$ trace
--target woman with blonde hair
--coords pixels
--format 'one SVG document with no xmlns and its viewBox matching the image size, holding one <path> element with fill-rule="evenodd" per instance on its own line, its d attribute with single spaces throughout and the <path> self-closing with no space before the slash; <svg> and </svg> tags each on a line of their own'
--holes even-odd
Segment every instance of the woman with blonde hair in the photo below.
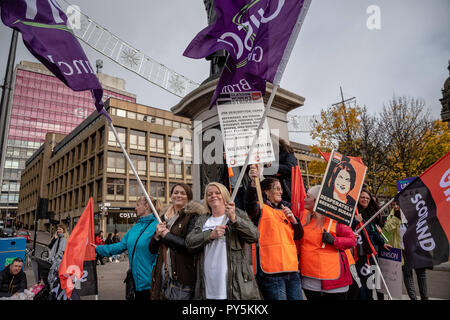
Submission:
<svg viewBox="0 0 450 320">
<path fill-rule="evenodd" d="M 346 250 L 354 247 L 356 243 L 356 239 L 351 228 L 328 217 L 313 211 L 315 202 L 319 194 L 320 186 L 314 186 L 309 189 L 305 201 L 305 205 L 306 215 L 304 215 L 303 228 L 304 234 L 300 241 L 300 269 L 302 276 L 302 284 L 303 290 L 308 300 L 346 300 L 349 287 L 352 283 L 352 279 L 348 257 Z M 330 225 L 329 233 L 324 229 Z"/>
<path fill-rule="evenodd" d="M 205 188 L 204 200 L 208 213 L 199 217 L 196 222 L 194 228 L 186 237 L 186 247 L 192 252 L 199 253 L 196 257 L 196 266 L 197 276 L 194 295 L 195 299 L 233 300 L 252 300 L 261 299 L 252 269 L 249 244 L 256 242 L 259 236 L 258 230 L 250 220 L 245 212 L 235 207 L 234 202 L 230 202 L 230 195 L 225 186 L 217 182 L 211 182 Z"/>
</svg>

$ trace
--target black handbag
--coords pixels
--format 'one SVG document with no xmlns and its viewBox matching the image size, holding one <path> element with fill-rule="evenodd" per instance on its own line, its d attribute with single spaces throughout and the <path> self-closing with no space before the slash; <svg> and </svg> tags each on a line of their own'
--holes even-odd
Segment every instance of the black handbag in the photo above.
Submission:
<svg viewBox="0 0 450 320">
<path fill-rule="evenodd" d="M 135 300 L 136 296 L 136 289 L 134 279 L 132 272 L 132 264 L 136 247 L 140 237 L 150 224 L 150 222 L 143 230 L 140 234 L 135 243 L 132 254 L 130 262 L 130 266 L 126 273 L 126 277 L 124 281 L 126 288 L 125 296 L 126 300 Z"/>
</svg>

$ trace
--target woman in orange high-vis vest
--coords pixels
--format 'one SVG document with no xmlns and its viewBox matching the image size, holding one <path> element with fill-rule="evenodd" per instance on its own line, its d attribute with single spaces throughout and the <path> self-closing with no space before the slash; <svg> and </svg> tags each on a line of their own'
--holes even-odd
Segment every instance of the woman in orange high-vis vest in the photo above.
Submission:
<svg viewBox="0 0 450 320">
<path fill-rule="evenodd" d="M 260 183 L 264 202 L 262 210 L 258 203 L 255 179 L 259 174 L 257 166 L 251 166 L 249 173 L 252 180 L 251 185 L 247 188 L 246 197 L 246 210 L 249 216 L 258 228 L 260 234 L 258 242 L 256 245 L 254 257 L 256 258 L 255 269 L 258 286 L 265 300 L 302 300 L 301 284 L 298 269 L 297 249 L 294 240 L 298 240 L 303 236 L 303 232 L 300 221 L 295 217 L 290 209 L 291 204 L 281 199 L 283 191 L 279 180 L 275 178 L 266 178 Z"/>
<path fill-rule="evenodd" d="M 300 242 L 300 270 L 302 277 L 302 286 L 307 300 L 346 300 L 348 290 L 352 280 L 348 257 L 346 250 L 355 246 L 356 239 L 351 228 L 347 226 L 320 214 L 313 212 L 314 204 L 320 190 L 320 186 L 314 186 L 309 189 L 305 201 L 305 207 L 306 213 L 302 222 L 303 226 L 304 234 Z M 329 233 L 325 230 L 330 225 Z"/>
</svg>

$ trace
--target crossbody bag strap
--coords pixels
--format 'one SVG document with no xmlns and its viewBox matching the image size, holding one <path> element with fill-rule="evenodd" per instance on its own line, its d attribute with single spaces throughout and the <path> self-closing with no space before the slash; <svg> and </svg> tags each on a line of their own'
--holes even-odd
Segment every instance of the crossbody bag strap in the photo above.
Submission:
<svg viewBox="0 0 450 320">
<path fill-rule="evenodd" d="M 130 267 L 131 271 L 132 269 L 132 265 L 134 257 L 135 250 L 138 242 L 140 238 L 144 232 L 148 227 L 151 223 L 150 221 L 140 234 L 136 241 L 133 249 L 131 262 Z"/>
</svg>

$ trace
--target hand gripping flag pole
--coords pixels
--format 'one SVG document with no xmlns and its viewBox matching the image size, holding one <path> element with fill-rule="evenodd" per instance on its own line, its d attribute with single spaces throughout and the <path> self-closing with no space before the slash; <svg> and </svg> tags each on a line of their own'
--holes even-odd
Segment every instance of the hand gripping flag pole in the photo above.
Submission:
<svg viewBox="0 0 450 320">
<path fill-rule="evenodd" d="M 114 126 L 110 120 L 108 118 L 108 123 L 110 128 L 115 136 L 116 140 L 119 144 L 122 151 L 133 173 L 136 178 L 139 185 L 155 217 L 160 224 L 161 220 L 158 213 L 157 212 L 141 180 L 138 175 L 137 171 L 135 169 L 133 164 L 120 140 L 116 130 Z"/>
<path fill-rule="evenodd" d="M 252 153 L 257 141 L 259 137 L 259 134 L 263 126 L 267 116 L 269 110 L 274 99 L 276 93 L 279 86 L 278 84 L 274 85 L 274 86 L 263 115 L 257 129 L 250 148 L 243 166 L 241 170 L 230 200 L 230 202 L 234 202 L 236 196 L 246 171 L 246 169 L 249 163 L 250 156 Z M 227 217 L 225 214 L 222 224 L 226 224 Z M 261 206 L 262 209 L 262 203 Z M 259 180 L 258 183 L 259 185 Z"/>
<path fill-rule="evenodd" d="M 381 208 L 369 219 L 363 224 L 363 226 L 357 230 L 356 229 L 355 233 L 359 233 L 362 230 L 373 220 L 382 212 L 396 199 L 394 198 L 393 198 L 389 201 Z"/>
</svg>

